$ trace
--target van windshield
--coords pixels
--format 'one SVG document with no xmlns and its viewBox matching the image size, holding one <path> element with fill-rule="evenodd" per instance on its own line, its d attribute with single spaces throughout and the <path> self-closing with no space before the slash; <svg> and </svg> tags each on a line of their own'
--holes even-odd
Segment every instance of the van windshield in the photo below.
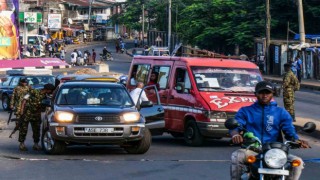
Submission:
<svg viewBox="0 0 320 180">
<path fill-rule="evenodd" d="M 258 69 L 231 69 L 227 68 L 207 67 L 192 67 L 193 75 L 197 84 L 198 91 L 220 91 L 245 92 L 254 92 L 255 86 L 258 82 L 262 81 L 261 75 Z"/>
</svg>

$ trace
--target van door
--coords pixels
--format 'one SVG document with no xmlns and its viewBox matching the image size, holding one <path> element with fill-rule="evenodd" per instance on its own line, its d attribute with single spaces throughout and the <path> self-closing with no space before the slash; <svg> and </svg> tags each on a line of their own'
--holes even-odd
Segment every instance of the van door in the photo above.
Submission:
<svg viewBox="0 0 320 180">
<path fill-rule="evenodd" d="M 194 107 L 196 103 L 197 102 L 195 98 L 191 93 L 191 88 L 192 90 L 190 78 L 186 67 L 182 65 L 179 65 L 174 67 L 173 71 L 173 75 L 174 75 L 170 84 L 170 89 L 168 93 L 168 105 L 165 119 L 166 121 L 166 128 L 173 131 L 179 132 L 183 132 L 184 130 L 184 117 L 189 113 L 197 113 L 197 111 Z"/>
<path fill-rule="evenodd" d="M 159 61 L 155 60 L 153 64 L 152 69 L 150 69 L 148 81 L 147 85 L 153 85 L 155 84 L 158 89 L 158 92 L 160 96 L 160 101 L 162 105 L 166 106 L 168 100 L 169 84 L 169 79 L 171 71 L 173 64 L 174 61 L 168 60 L 163 60 Z M 148 91 L 147 93 L 148 97 L 155 99 L 155 96 L 153 91 Z M 156 76 L 154 82 L 151 76 Z"/>
</svg>

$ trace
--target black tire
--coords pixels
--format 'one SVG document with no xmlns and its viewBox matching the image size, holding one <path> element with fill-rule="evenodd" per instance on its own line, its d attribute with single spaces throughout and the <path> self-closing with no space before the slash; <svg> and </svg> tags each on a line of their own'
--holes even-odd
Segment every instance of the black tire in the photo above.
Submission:
<svg viewBox="0 0 320 180">
<path fill-rule="evenodd" d="M 10 105 L 10 99 L 8 95 L 3 95 L 2 100 L 2 106 L 4 111 L 9 111 L 10 109 L 9 103 Z"/>
<path fill-rule="evenodd" d="M 144 136 L 140 141 L 128 144 L 130 146 L 125 146 L 124 149 L 130 154 L 143 154 L 147 152 L 150 147 L 152 139 L 150 131 L 146 127 Z"/>
<path fill-rule="evenodd" d="M 51 134 L 48 128 L 46 128 L 43 132 L 42 134 L 41 143 L 43 151 L 47 154 L 54 155 L 60 154 L 64 153 L 64 152 L 66 148 L 66 144 L 63 142 L 53 139 Z"/>
<path fill-rule="evenodd" d="M 186 122 L 184 134 L 184 139 L 187 145 L 192 146 L 199 146 L 203 144 L 204 139 L 199 130 L 195 121 L 191 120 L 190 120 Z"/>
</svg>

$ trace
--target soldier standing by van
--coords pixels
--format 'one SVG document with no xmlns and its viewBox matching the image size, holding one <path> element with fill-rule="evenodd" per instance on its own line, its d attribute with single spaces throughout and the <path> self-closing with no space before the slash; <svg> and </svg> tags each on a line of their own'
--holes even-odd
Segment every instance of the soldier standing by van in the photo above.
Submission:
<svg viewBox="0 0 320 180">
<path fill-rule="evenodd" d="M 29 87 L 26 79 L 20 79 L 19 85 L 18 86 L 14 88 L 13 93 L 11 97 L 10 104 L 10 109 L 12 110 L 14 109 L 14 113 L 15 113 L 17 119 L 21 118 L 20 117 L 21 103 L 23 99 L 24 95 L 26 95 L 28 92 L 30 88 Z M 15 107 L 16 107 L 15 110 L 14 107 Z"/>
<path fill-rule="evenodd" d="M 295 91 L 299 90 L 300 86 L 300 85 L 297 78 L 291 70 L 291 64 L 287 63 L 285 64 L 284 65 L 285 73 L 283 79 L 283 100 L 285 109 L 289 112 L 294 122 L 296 121 L 295 117 L 295 113 L 294 104 L 295 97 L 294 95 Z"/>
<path fill-rule="evenodd" d="M 36 89 L 31 89 L 28 94 L 25 95 L 21 104 L 21 108 L 20 115 L 23 116 L 21 120 L 21 125 L 19 131 L 19 139 L 18 141 L 20 142 L 19 149 L 22 151 L 26 151 L 28 150 L 25 145 L 24 143 L 28 130 L 28 126 L 30 121 L 33 133 L 34 144 L 33 147 L 34 150 L 41 150 L 41 147 L 39 146 L 40 136 L 41 114 L 41 101 L 46 98 L 47 93 L 48 94 L 52 94 L 52 93 L 56 87 L 52 84 L 45 84 L 43 89 L 40 90 Z"/>
</svg>

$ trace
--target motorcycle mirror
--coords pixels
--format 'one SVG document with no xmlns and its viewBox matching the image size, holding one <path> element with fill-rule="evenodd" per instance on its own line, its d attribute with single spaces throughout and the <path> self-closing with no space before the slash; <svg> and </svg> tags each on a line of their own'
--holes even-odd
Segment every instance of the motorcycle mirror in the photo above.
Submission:
<svg viewBox="0 0 320 180">
<path fill-rule="evenodd" d="M 316 128 L 316 124 L 312 122 L 308 122 L 303 126 L 302 130 L 305 132 L 310 133 L 314 132 Z"/>
<path fill-rule="evenodd" d="M 224 124 L 226 128 L 232 130 L 230 129 L 234 129 L 240 126 L 237 120 L 233 118 L 230 118 L 226 120 Z"/>
</svg>

